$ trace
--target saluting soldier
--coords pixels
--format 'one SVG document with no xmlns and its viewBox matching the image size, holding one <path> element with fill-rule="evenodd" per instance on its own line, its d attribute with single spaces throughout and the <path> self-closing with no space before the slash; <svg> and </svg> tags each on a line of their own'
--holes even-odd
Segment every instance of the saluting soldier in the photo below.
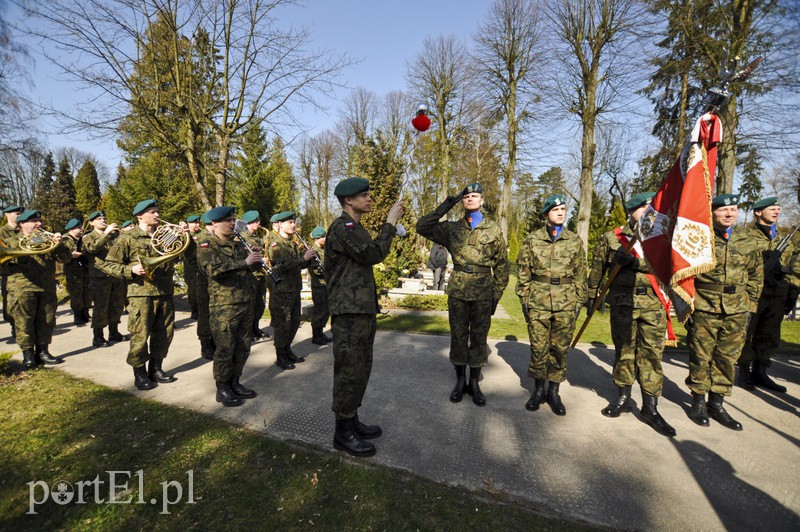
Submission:
<svg viewBox="0 0 800 532">
<path fill-rule="evenodd" d="M 518 268 L 518 282 L 516 288 L 528 326 L 531 354 L 528 375 L 534 378 L 535 388 L 525 408 L 535 412 L 546 400 L 554 413 L 562 416 L 567 413 L 559 394 L 560 383 L 566 379 L 568 350 L 574 331 L 579 310 L 586 300 L 587 290 L 586 284 L 587 278 L 586 254 L 581 239 L 564 226 L 566 215 L 565 197 L 559 193 L 546 198 L 541 214 L 547 219 L 545 226 L 529 235 L 521 247 L 517 258 Z"/>
<path fill-rule="evenodd" d="M 74 319 L 74 325 L 79 326 L 85 325 L 89 320 L 89 312 L 90 302 L 88 284 L 88 268 L 87 261 L 83 254 L 82 239 L 83 231 L 80 219 L 74 218 L 67 222 L 65 226 L 66 235 L 62 240 L 65 245 L 70 250 L 72 259 L 63 265 L 67 291 L 70 297 L 70 305 Z"/>
<path fill-rule="evenodd" d="M 748 313 L 756 310 L 763 280 L 763 264 L 756 242 L 743 227 L 737 231 L 733 226 L 738 215 L 738 194 L 721 194 L 712 199 L 712 214 L 715 238 L 714 245 L 716 264 L 713 270 L 697 275 L 694 282 L 696 292 L 692 316 L 693 332 L 689 340 L 689 375 L 685 381 L 693 394 L 689 417 L 700 426 L 708 426 L 710 417 L 726 427 L 735 430 L 742 430 L 742 425 L 728 414 L 723 405 L 724 397 L 731 395 L 735 372 L 734 366 L 744 346 Z"/>
<path fill-rule="evenodd" d="M 235 221 L 235 207 L 222 206 L 207 211 L 208 219 L 212 221 L 213 232 L 198 246 L 197 257 L 199 267 L 204 271 L 208 281 L 209 304 L 212 332 L 215 345 L 213 373 L 216 384 L 216 401 L 227 407 L 243 405 L 243 399 L 256 397 L 256 392 L 241 385 L 240 379 L 251 348 L 254 294 L 252 288 L 255 282 L 253 271 L 260 268 L 261 254 L 255 251 L 251 254 L 242 242 L 234 237 Z"/>
<path fill-rule="evenodd" d="M 87 258 L 89 270 L 89 289 L 93 307 L 92 319 L 93 337 L 92 345 L 96 347 L 108 347 L 110 343 L 123 341 L 128 338 L 119 332 L 118 327 L 124 310 L 125 290 L 125 280 L 115 278 L 105 272 L 104 267 L 109 250 L 120 235 L 119 228 L 116 223 L 108 224 L 104 211 L 99 210 L 91 213 L 87 219 L 93 229 L 82 237 L 83 251 Z M 107 342 L 104 336 L 104 329 L 107 325 L 109 331 Z"/>
<path fill-rule="evenodd" d="M 202 268 L 198 268 L 196 279 L 196 293 L 198 309 L 198 317 L 196 333 L 200 341 L 201 347 L 201 356 L 208 360 L 213 360 L 216 347 L 213 339 L 210 321 L 209 295 L 208 290 L 208 279 L 206 273 Z M 204 228 L 196 235 L 195 242 L 198 248 L 213 235 L 212 221 L 208 218 L 208 211 L 200 216 L 200 221 Z"/>
<path fill-rule="evenodd" d="M 450 395 L 450 402 L 460 402 L 465 391 L 472 396 L 475 405 L 484 406 L 486 401 L 479 385 L 482 368 L 488 361 L 487 338 L 492 316 L 509 280 L 509 273 L 506 243 L 499 225 L 485 216 L 480 210 L 484 203 L 481 184 L 473 183 L 464 188 L 460 195 L 447 197 L 433 212 L 419 219 L 416 228 L 418 234 L 444 246 L 452 255 L 454 266 L 447 289 L 449 318 L 451 337 L 449 358 L 456 371 L 456 385 Z M 460 200 L 465 212 L 463 218 L 456 221 L 440 221 Z M 470 367 L 469 384 L 466 379 L 466 366 Z"/>
<path fill-rule="evenodd" d="M 314 263 L 309 268 L 313 307 L 311 320 L 312 332 L 312 343 L 319 345 L 325 345 L 332 342 L 332 338 L 324 334 L 323 330 L 327 323 L 330 315 L 329 310 L 327 289 L 324 274 L 324 268 Z M 310 235 L 313 240 L 312 249 L 324 265 L 324 250 L 327 232 L 323 227 L 317 226 L 311 231 Z"/>
<path fill-rule="evenodd" d="M 332 222 L 327 234 L 324 268 L 332 320 L 334 367 L 332 409 L 335 415 L 336 425 L 333 443 L 335 448 L 359 457 L 373 456 L 376 451 L 375 446 L 367 440 L 379 437 L 383 433 L 379 425 L 368 425 L 360 421 L 358 414 L 372 369 L 374 339 L 377 327 L 376 316 L 378 310 L 377 293 L 372 266 L 384 261 L 390 250 L 392 240 L 397 231 L 395 227 L 403 212 L 402 202 L 397 202 L 392 206 L 377 238 L 373 240 L 368 232 L 360 223 L 361 216 L 371 210 L 368 180 L 361 178 L 347 178 L 336 185 L 334 193 L 342 206 L 343 214 Z"/>
<path fill-rule="evenodd" d="M 769 260 L 780 242 L 777 223 L 782 210 L 777 197 L 767 197 L 756 202 L 753 206 L 755 221 L 746 228 L 748 234 L 756 244 L 758 251 L 761 255 L 764 269 L 764 283 L 758 302 L 756 313 L 750 317 L 745 343 L 738 361 L 739 371 L 738 385 L 747 390 L 753 390 L 756 385 L 776 392 L 785 393 L 787 388 L 773 381 L 766 372 L 771 363 L 771 356 L 780 344 L 781 326 L 785 313 L 790 284 L 786 277 L 793 250 L 791 246 L 786 249 L 779 260 Z"/>
<path fill-rule="evenodd" d="M 658 397 L 662 396 L 663 384 L 662 355 L 666 341 L 670 341 L 674 346 L 674 334 L 667 336 L 672 330 L 668 323 L 668 298 L 661 290 L 638 241 L 628 254 L 625 249 L 634 237 L 634 228 L 655 195 L 651 192 L 644 192 L 633 197 L 624 205 L 629 216 L 628 223 L 604 234 L 597 247 L 589 280 L 589 300 L 586 307 L 592 308 L 606 273 L 617 263 L 622 267 L 610 287 L 606 299 L 611 307 L 610 321 L 612 338 L 615 346 L 615 359 L 612 376 L 614 383 L 618 389 L 618 398 L 601 411 L 604 416 L 616 418 L 622 413 L 631 411 L 631 393 L 633 382 L 638 381 L 642 391 L 643 403 L 641 410 L 642 419 L 661 434 L 671 437 L 677 433 L 663 418 L 657 410 Z"/>
<path fill-rule="evenodd" d="M 173 282 L 174 260 L 162 264 L 149 275 L 139 261 L 149 257 L 160 257 L 151 245 L 151 238 L 159 224 L 159 210 L 155 200 L 150 199 L 137 202 L 132 212 L 138 223 L 135 229 L 123 235 L 113 244 L 102 266 L 107 273 L 118 279 L 128 280 L 129 315 L 128 328 L 132 335 L 127 361 L 133 368 L 135 387 L 140 390 L 154 389 L 157 383 L 172 383 L 176 379 L 163 370 L 163 360 L 167 355 L 174 333 L 174 287 Z"/>
<path fill-rule="evenodd" d="M 267 274 L 264 268 L 259 268 L 254 272 L 255 280 L 254 319 L 252 328 L 253 340 L 256 341 L 269 337 L 269 335 L 263 332 L 259 326 L 259 322 L 266 308 Z M 258 234 L 261 224 L 261 220 L 259 212 L 255 210 L 246 211 L 242 216 L 242 220 L 247 224 L 247 234 L 242 235 L 248 240 L 248 245 L 253 249 L 259 251 L 262 255 L 265 251 L 265 242 Z"/>
<path fill-rule="evenodd" d="M 191 319 L 198 320 L 197 283 L 198 268 L 197 259 L 197 245 L 196 240 L 201 228 L 200 215 L 191 215 L 186 218 L 186 230 L 192 238 L 183 256 L 184 272 L 184 277 L 187 287 L 187 297 L 190 308 L 191 315 Z"/>
<path fill-rule="evenodd" d="M 274 217 L 279 226 L 278 233 L 274 235 L 267 250 L 269 260 L 276 275 L 281 278 L 281 282 L 273 285 L 269 305 L 274 331 L 274 340 L 277 360 L 275 364 L 284 369 L 295 369 L 295 363 L 305 362 L 304 358 L 293 353 L 291 346 L 300 324 L 302 282 L 301 277 L 302 269 L 306 268 L 314 255 L 311 250 L 302 250 L 293 239 L 296 230 L 295 213 L 291 211 L 283 211 Z"/>
<path fill-rule="evenodd" d="M 56 322 L 55 314 L 58 302 L 56 292 L 55 261 L 65 263 L 71 259 L 71 252 L 61 241 L 61 235 L 57 233 L 54 237 L 58 243 L 52 250 L 41 254 L 17 256 L 6 262 L 8 277 L 7 287 L 9 291 L 8 304 L 16 325 L 16 341 L 22 351 L 24 365 L 28 369 L 32 369 L 41 364 L 61 364 L 63 360 L 50 354 L 49 347 Z M 42 216 L 39 210 L 25 210 L 17 219 L 20 229 L 5 241 L 6 247 L 19 248 L 20 240 L 32 234 L 42 226 Z"/>
<path fill-rule="evenodd" d="M 12 205 L 5 208 L 2 212 L 6 220 L 6 224 L 0 227 L 0 242 L 6 243 L 12 237 L 19 232 L 19 227 L 17 220 L 20 214 L 26 210 L 22 207 L 17 205 Z M 15 326 L 13 316 L 9 309 L 7 295 L 8 295 L 7 284 L 8 273 L 6 264 L 0 264 L 0 288 L 2 291 L 3 313 L 3 319 L 11 324 L 11 334 L 12 340 L 15 336 Z"/>
</svg>

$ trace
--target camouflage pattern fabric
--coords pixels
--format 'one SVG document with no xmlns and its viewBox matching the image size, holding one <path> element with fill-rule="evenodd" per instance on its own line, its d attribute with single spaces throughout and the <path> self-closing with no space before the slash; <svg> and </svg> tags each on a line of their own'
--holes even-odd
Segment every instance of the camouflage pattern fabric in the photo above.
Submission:
<svg viewBox="0 0 800 532">
<path fill-rule="evenodd" d="M 140 259 L 157 257 L 161 257 L 150 245 L 150 236 L 138 226 L 136 228 L 120 236 L 114 243 L 108 253 L 104 262 L 98 266 L 105 272 L 113 277 L 128 281 L 128 298 L 146 296 L 144 297 L 172 296 L 174 292 L 173 276 L 174 272 L 174 261 L 179 260 L 179 256 L 159 266 L 150 278 L 132 274 L 132 267 L 138 264 Z"/>
<path fill-rule="evenodd" d="M 198 267 L 196 281 L 196 295 L 198 308 L 197 335 L 199 339 L 207 339 L 212 338 L 212 333 L 210 324 L 209 311 L 208 279 L 206 274 L 202 269 Z M 211 235 L 206 229 L 202 229 L 198 235 L 196 241 L 198 247 L 204 242 L 206 242 Z"/>
<path fill-rule="evenodd" d="M 267 279 L 268 275 L 262 266 L 252 271 L 255 277 L 254 288 L 255 286 L 255 293 L 253 317 L 253 329 L 257 328 L 260 320 L 263 316 L 266 306 L 266 297 L 268 285 Z M 245 233 L 243 235 L 252 249 L 259 250 L 266 258 L 265 240 L 253 234 Z"/>
<path fill-rule="evenodd" d="M 323 268 L 320 268 L 314 260 L 309 268 L 313 307 L 311 321 L 312 329 L 320 329 L 326 326 L 330 315 L 328 305 L 328 297 Z M 324 264 L 324 249 L 315 244 L 310 245 Z"/>
<path fill-rule="evenodd" d="M 294 339 L 300 325 L 301 311 L 301 297 L 299 292 L 297 293 L 280 293 L 270 298 L 269 305 L 271 318 L 274 331 L 273 335 L 274 341 L 274 345 L 278 348 L 290 346 Z"/>
<path fill-rule="evenodd" d="M 3 319 L 8 322 L 13 321 L 8 303 L 8 293 L 7 282 L 8 272 L 5 264 L 0 264 L 0 290 L 2 290 L 3 306 Z M 0 227 L 0 242 L 5 244 L 13 235 L 19 231 L 19 227 L 13 229 L 7 224 Z"/>
<path fill-rule="evenodd" d="M 370 377 L 373 360 L 373 347 L 377 324 L 375 314 L 338 314 L 333 316 L 332 321 L 334 368 L 332 409 L 337 420 L 353 418 L 361 405 Z"/>
<path fill-rule="evenodd" d="M 184 275 L 184 279 L 186 283 L 187 291 L 187 298 L 191 313 L 198 314 L 197 285 L 198 270 L 197 257 L 197 235 L 191 235 L 191 239 L 187 248 L 183 255 Z"/>
<path fill-rule="evenodd" d="M 301 271 L 310 264 L 303 259 L 303 252 L 293 239 L 274 234 L 267 251 L 269 260 L 276 275 L 281 278 L 281 282 L 272 287 L 269 305 L 271 318 L 274 329 L 274 343 L 277 348 L 282 348 L 290 345 L 295 336 L 300 324 L 300 294 L 302 287 Z"/>
<path fill-rule="evenodd" d="M 557 312 L 529 309 L 528 314 L 529 318 L 528 331 L 531 348 L 531 356 L 528 371 L 530 377 L 558 383 L 562 382 L 566 379 L 567 365 L 567 352 L 575 330 L 576 314 L 574 310 Z"/>
<path fill-rule="evenodd" d="M 172 296 L 129 296 L 129 308 L 128 329 L 131 335 L 127 364 L 138 368 L 151 359 L 160 360 L 166 358 L 174 333 L 174 304 Z"/>
<path fill-rule="evenodd" d="M 65 277 L 67 291 L 70 297 L 70 305 L 71 309 L 76 315 L 80 315 L 91 306 L 90 294 L 88 284 L 89 280 L 88 273 L 88 268 L 85 257 L 81 257 L 75 258 L 64 264 L 63 270 Z M 82 252 L 82 240 L 76 239 L 69 235 L 65 235 L 62 240 L 67 248 L 72 252 Z"/>
<path fill-rule="evenodd" d="M 117 231 L 107 234 L 97 230 L 93 230 L 82 237 L 82 246 L 88 263 L 89 273 L 89 281 L 88 286 L 90 297 L 93 302 L 92 323 L 92 328 L 103 328 L 111 324 L 119 324 L 124 310 L 127 287 L 124 280 L 113 277 L 104 271 L 109 251 L 120 235 Z"/>
<path fill-rule="evenodd" d="M 449 295 L 448 300 L 448 313 L 451 332 L 451 337 L 449 359 L 453 365 L 468 365 L 472 367 L 483 367 L 487 363 L 488 357 L 487 338 L 491 322 L 492 300 L 475 300 L 465 301 Z"/>
</svg>

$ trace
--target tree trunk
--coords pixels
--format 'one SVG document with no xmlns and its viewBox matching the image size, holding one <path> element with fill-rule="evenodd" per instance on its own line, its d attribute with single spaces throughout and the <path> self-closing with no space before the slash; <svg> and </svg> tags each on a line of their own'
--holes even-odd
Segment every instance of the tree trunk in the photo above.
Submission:
<svg viewBox="0 0 800 532">
<path fill-rule="evenodd" d="M 588 252 L 588 235 L 592 210 L 593 188 L 593 169 L 596 149 L 595 140 L 596 105 L 596 80 L 592 86 L 587 86 L 585 102 L 582 121 L 583 129 L 581 151 L 581 166 L 579 204 L 577 231 L 583 242 L 584 247 Z"/>
<path fill-rule="evenodd" d="M 506 116 L 508 125 L 507 138 L 507 161 L 504 170 L 504 180 L 502 190 L 501 201 L 498 210 L 498 217 L 501 230 L 507 242 L 508 240 L 508 210 L 510 203 L 510 197 L 514 182 L 517 150 L 517 128 L 516 105 L 516 87 L 513 83 L 509 88 L 509 97 L 507 103 L 507 114 Z"/>
<path fill-rule="evenodd" d="M 225 137 L 219 140 L 219 158 L 217 166 L 217 170 L 215 176 L 215 199 L 217 207 L 225 204 L 226 182 L 228 162 L 230 147 L 230 138 Z"/>
<path fill-rule="evenodd" d="M 734 177 L 736 166 L 736 158 L 735 154 L 736 150 L 737 138 L 736 132 L 738 127 L 738 113 L 736 97 L 733 94 L 725 107 L 719 115 L 722 122 L 723 136 L 722 141 L 718 148 L 718 159 L 716 179 L 716 194 L 731 193 L 733 189 Z"/>
</svg>

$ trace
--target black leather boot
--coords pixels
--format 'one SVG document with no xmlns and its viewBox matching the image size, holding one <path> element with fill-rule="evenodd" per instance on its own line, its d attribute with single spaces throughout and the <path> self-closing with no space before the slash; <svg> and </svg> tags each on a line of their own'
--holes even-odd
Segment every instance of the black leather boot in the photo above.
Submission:
<svg viewBox="0 0 800 532">
<path fill-rule="evenodd" d="M 738 431 L 744 430 L 743 429 L 742 425 L 731 417 L 724 408 L 723 403 L 724 398 L 721 394 L 710 392 L 707 408 L 709 417 L 710 417 L 727 428 Z"/>
<path fill-rule="evenodd" d="M 247 388 L 241 384 L 240 384 L 238 376 L 233 376 L 230 382 L 230 386 L 233 392 L 238 396 L 245 399 L 254 398 L 258 395 L 254 390 Z"/>
<path fill-rule="evenodd" d="M 773 391 L 781 393 L 786 393 L 787 388 L 778 384 L 769 377 L 766 372 L 767 367 L 768 366 L 760 362 L 756 361 L 753 364 L 752 380 L 754 385 Z"/>
<path fill-rule="evenodd" d="M 82 326 L 86 324 L 87 322 L 84 318 L 83 312 L 79 310 L 75 311 L 74 309 L 73 312 L 73 324 L 76 326 Z"/>
<path fill-rule="evenodd" d="M 333 442 L 334 447 L 339 450 L 344 451 L 356 457 L 369 457 L 374 455 L 376 451 L 375 447 L 372 443 L 361 438 L 357 433 L 355 429 L 354 418 L 336 421 L 336 427 Z"/>
<path fill-rule="evenodd" d="M 479 384 L 481 373 L 481 367 L 470 367 L 470 373 L 469 382 L 467 388 L 467 393 L 472 396 L 473 403 L 479 406 L 485 406 L 486 400 L 480 388 Z"/>
<path fill-rule="evenodd" d="M 560 398 L 559 391 L 560 383 L 550 381 L 547 392 L 546 401 L 550 406 L 552 411 L 557 415 L 562 416 L 566 415 L 566 410 Z"/>
<path fill-rule="evenodd" d="M 540 405 L 544 403 L 546 398 L 546 388 L 544 379 L 535 379 L 535 388 L 525 406 L 526 409 L 530 411 L 536 411 L 539 409 Z"/>
<path fill-rule="evenodd" d="M 290 370 L 295 369 L 295 365 L 290 361 L 286 355 L 285 348 L 276 346 L 276 355 L 277 359 L 275 364 L 282 369 L 286 370 Z"/>
<path fill-rule="evenodd" d="M 750 362 L 738 362 L 739 372 L 737 380 L 737 385 L 742 388 L 748 391 L 753 391 L 755 388 L 753 381 L 753 376 Z"/>
<path fill-rule="evenodd" d="M 709 421 L 707 407 L 705 399 L 705 394 L 699 394 L 692 392 L 692 402 L 689 413 L 689 418 L 697 424 L 704 427 L 709 427 Z"/>
<path fill-rule="evenodd" d="M 208 360 L 213 360 L 216 347 L 214 342 L 212 338 L 200 338 L 201 348 L 201 357 Z"/>
<path fill-rule="evenodd" d="M 129 340 L 129 337 L 126 335 L 122 335 L 118 330 L 118 324 L 109 324 L 109 336 L 108 338 L 109 342 L 120 342 Z"/>
<path fill-rule="evenodd" d="M 627 385 L 618 388 L 618 398 L 601 411 L 604 416 L 614 418 L 619 417 L 622 413 L 631 411 L 632 407 L 630 398 L 631 398 L 632 385 Z"/>
<path fill-rule="evenodd" d="M 38 360 L 41 364 L 55 365 L 60 364 L 64 362 L 61 358 L 53 357 L 49 352 L 47 345 L 37 345 L 36 348 L 36 356 Z"/>
<path fill-rule="evenodd" d="M 457 377 L 457 381 L 455 386 L 450 395 L 450 401 L 456 403 L 461 402 L 463 395 L 467 388 L 466 379 L 466 365 L 456 365 L 454 366 Z"/>
<path fill-rule="evenodd" d="M 356 433 L 360 438 L 368 440 L 369 439 L 373 439 L 382 436 L 382 429 L 377 425 L 368 425 L 360 421 L 357 413 L 353 420 L 354 424 L 354 429 Z"/>
<path fill-rule="evenodd" d="M 253 327 L 252 333 L 254 341 L 258 341 L 264 339 L 268 337 L 258 326 L 256 322 Z"/>
<path fill-rule="evenodd" d="M 86 323 L 88 323 L 91 319 L 90 313 L 88 308 L 84 308 L 82 312 L 83 312 L 83 318 Z"/>
<path fill-rule="evenodd" d="M 296 355 L 292 350 L 290 345 L 284 348 L 286 356 L 291 363 L 295 364 L 304 362 L 306 358 Z"/>
<path fill-rule="evenodd" d="M 658 398 L 643 393 L 643 405 L 640 412 L 643 420 L 658 432 L 658 433 L 668 437 L 674 437 L 676 433 L 675 429 L 666 422 L 657 410 L 657 406 Z"/>
<path fill-rule="evenodd" d="M 223 404 L 226 407 L 230 407 L 241 406 L 244 402 L 241 397 L 234 393 L 229 382 L 224 382 L 216 381 L 216 401 Z"/>
<path fill-rule="evenodd" d="M 136 388 L 140 390 L 148 390 L 152 389 L 156 387 L 156 383 L 155 383 L 149 379 L 146 368 L 143 364 L 142 366 L 136 367 L 133 368 L 134 376 L 135 381 L 134 382 Z"/>
<path fill-rule="evenodd" d="M 154 381 L 160 383 L 173 383 L 176 379 L 175 377 L 163 371 L 162 366 L 163 359 L 150 359 L 149 369 L 148 374 L 149 378 Z"/>
<path fill-rule="evenodd" d="M 95 347 L 107 347 L 111 345 L 105 340 L 103 332 L 103 328 L 99 327 L 95 327 L 93 330 L 93 338 L 92 345 Z"/>
<path fill-rule="evenodd" d="M 34 369 L 38 366 L 35 355 L 35 351 L 31 348 L 32 349 L 24 349 L 22 352 L 23 360 L 23 364 L 26 370 L 30 370 Z"/>
<path fill-rule="evenodd" d="M 316 345 L 327 345 L 327 341 L 322 332 L 322 328 L 312 328 L 312 343 Z"/>
</svg>

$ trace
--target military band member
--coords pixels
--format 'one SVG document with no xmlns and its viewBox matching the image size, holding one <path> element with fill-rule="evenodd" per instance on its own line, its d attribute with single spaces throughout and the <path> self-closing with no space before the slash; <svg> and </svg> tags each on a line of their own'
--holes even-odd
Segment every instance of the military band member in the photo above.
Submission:
<svg viewBox="0 0 800 532">
<path fill-rule="evenodd" d="M 632 407 L 631 392 L 634 381 L 638 381 L 642 391 L 643 403 L 641 411 L 642 419 L 661 434 L 671 437 L 677 433 L 663 418 L 657 410 L 658 397 L 662 396 L 663 384 L 662 355 L 668 333 L 667 297 L 661 291 L 650 266 L 638 244 L 628 253 L 624 250 L 634 236 L 634 228 L 654 196 L 654 193 L 641 193 L 632 198 L 624 205 L 629 216 L 628 223 L 604 234 L 596 249 L 589 281 L 589 309 L 597 296 L 606 274 L 616 263 L 622 267 L 610 286 L 606 300 L 611 306 L 611 333 L 615 348 L 615 359 L 612 376 L 618 391 L 618 398 L 601 411 L 603 415 L 614 418 L 625 412 L 630 412 Z M 669 341 L 674 342 L 675 338 L 672 334 Z"/>
<path fill-rule="evenodd" d="M 334 193 L 342 206 L 343 214 L 332 222 L 327 234 L 324 268 L 332 320 L 334 367 L 332 409 L 335 415 L 336 425 L 333 444 L 335 448 L 360 457 L 373 456 L 376 451 L 375 446 L 367 440 L 379 437 L 383 433 L 378 425 L 368 425 L 360 421 L 358 414 L 369 380 L 373 358 L 373 344 L 377 326 L 376 315 L 378 311 L 377 294 L 373 271 L 373 266 L 383 261 L 390 251 L 391 242 L 396 232 L 396 225 L 403 212 L 402 202 L 397 202 L 392 206 L 377 238 L 373 240 L 368 231 L 360 224 L 361 216 L 371 210 L 368 180 L 361 178 L 347 178 L 336 185 Z"/>
<path fill-rule="evenodd" d="M 17 233 L 19 232 L 19 226 L 17 220 L 20 214 L 26 210 L 22 207 L 17 205 L 13 205 L 5 208 L 2 212 L 6 220 L 6 224 L 0 227 L 0 242 L 4 243 Z M 12 314 L 9 310 L 7 296 L 8 292 L 7 287 L 7 279 L 8 275 L 6 265 L 0 263 L 0 289 L 2 290 L 3 310 L 3 319 L 11 324 L 11 334 L 12 340 L 15 336 L 15 326 Z"/>
<path fill-rule="evenodd" d="M 159 224 L 159 210 L 155 200 L 150 199 L 137 202 L 132 212 L 139 224 L 133 230 L 121 236 L 110 249 L 102 268 L 115 278 L 129 281 L 128 287 L 129 309 L 128 328 L 131 333 L 130 347 L 127 359 L 128 364 L 133 367 L 134 383 L 137 389 L 146 390 L 154 388 L 157 383 L 172 383 L 176 379 L 163 370 L 163 360 L 167 355 L 174 333 L 174 287 L 173 283 L 174 261 L 165 262 L 148 275 L 140 260 L 160 256 L 151 245 L 151 238 Z"/>
<path fill-rule="evenodd" d="M 516 288 L 528 326 L 531 349 L 531 356 L 528 373 L 534 379 L 535 388 L 525 408 L 532 411 L 538 410 L 540 404 L 547 402 L 556 415 L 565 415 L 566 411 L 559 394 L 560 383 L 566 379 L 568 350 L 574 332 L 578 311 L 586 300 L 587 290 L 586 255 L 582 241 L 576 234 L 564 227 L 566 216 L 566 198 L 560 193 L 547 198 L 540 214 L 547 218 L 546 225 L 528 236 L 522 245 L 517 258 L 518 268 L 518 282 Z M 547 380 L 549 384 L 545 390 Z"/>
<path fill-rule="evenodd" d="M 712 199 L 712 212 L 716 265 L 713 270 L 697 275 L 694 282 L 696 291 L 693 316 L 693 333 L 689 340 L 689 375 L 685 381 L 693 394 L 689 417 L 700 426 L 708 426 L 710 417 L 726 427 L 735 430 L 742 430 L 742 425 L 728 414 L 723 405 L 724 397 L 731 395 L 735 372 L 734 366 L 744 345 L 748 313 L 756 310 L 763 280 L 763 265 L 757 244 L 744 228 L 733 228 L 738 214 L 738 194 L 721 194 Z"/>
<path fill-rule="evenodd" d="M 324 274 L 324 269 L 314 262 L 309 268 L 313 307 L 311 320 L 312 332 L 312 343 L 319 345 L 325 345 L 332 342 L 332 338 L 326 335 L 323 330 L 327 323 L 330 315 L 329 310 L 327 289 Z M 310 234 L 313 241 L 312 249 L 324 264 L 324 251 L 327 231 L 322 227 L 317 225 Z"/>
<path fill-rule="evenodd" d="M 269 307 L 274 330 L 274 340 L 276 352 L 276 364 L 283 369 L 295 369 L 295 363 L 305 362 L 304 357 L 295 355 L 290 348 L 300 324 L 302 279 L 301 281 L 301 270 L 309 266 L 309 262 L 314 256 L 312 251 L 300 249 L 293 237 L 296 230 L 295 213 L 291 211 L 283 211 L 274 217 L 279 226 L 278 234 L 274 235 L 267 250 L 268 258 L 276 275 L 281 278 L 281 282 L 272 286 Z"/>
<path fill-rule="evenodd" d="M 28 369 L 32 369 L 41 364 L 60 364 L 64 360 L 50 355 L 49 348 L 56 321 L 55 316 L 57 305 L 55 266 L 56 261 L 64 263 L 71 259 L 71 251 L 60 241 L 61 235 L 57 234 L 53 237 L 58 243 L 51 251 L 42 254 L 17 256 L 7 262 L 8 281 L 7 286 L 9 291 L 8 304 L 16 325 L 16 341 L 22 351 L 24 365 Z M 11 235 L 5 242 L 6 247 L 17 248 L 22 238 L 31 235 L 42 226 L 41 211 L 27 210 L 20 214 L 16 221 L 19 225 L 20 231 Z"/>
<path fill-rule="evenodd" d="M 242 242 L 233 236 L 236 221 L 234 207 L 222 207 L 213 208 L 206 213 L 212 223 L 213 231 L 198 247 L 197 256 L 198 266 L 204 271 L 208 281 L 210 320 L 215 346 L 213 372 L 216 385 L 216 401 L 227 407 L 243 405 L 243 399 L 256 397 L 256 392 L 241 385 L 240 379 L 251 348 L 254 294 L 252 289 L 254 284 L 253 270 L 261 268 L 262 255 L 255 251 L 250 253 Z"/>
<path fill-rule="evenodd" d="M 83 254 L 82 240 L 83 232 L 81 221 L 74 217 L 65 224 L 66 234 L 62 240 L 71 252 L 72 259 L 63 265 L 67 291 L 70 297 L 70 306 L 73 313 L 74 325 L 79 326 L 85 325 L 89 320 L 89 308 L 91 304 L 88 285 L 88 268 L 87 261 Z"/>
<path fill-rule="evenodd" d="M 82 239 L 83 252 L 86 256 L 89 267 L 89 289 L 93 307 L 92 319 L 93 337 L 92 345 L 96 347 L 108 347 L 110 343 L 123 341 L 128 338 L 119 332 L 118 327 L 124 310 L 125 282 L 106 273 L 103 268 L 110 248 L 120 235 L 119 228 L 116 223 L 108 224 L 103 210 L 91 212 L 87 219 L 92 228 L 90 232 L 84 235 Z M 109 329 L 108 342 L 104 336 L 104 327 Z"/>
<path fill-rule="evenodd" d="M 767 197 L 756 202 L 753 206 L 755 222 L 747 227 L 748 235 L 753 239 L 762 258 L 764 270 L 764 283 L 758 302 L 756 313 L 750 317 L 744 347 L 738 360 L 739 372 L 738 385 L 745 389 L 752 391 L 756 385 L 776 392 L 785 393 L 787 388 L 772 380 L 767 373 L 767 369 L 771 364 L 771 356 L 780 344 L 781 326 L 785 312 L 789 289 L 789 282 L 786 277 L 787 267 L 793 251 L 791 247 L 786 249 L 780 260 L 773 260 L 770 264 L 770 258 L 780 242 L 777 224 L 781 212 L 781 208 L 777 197 Z"/>
<path fill-rule="evenodd" d="M 186 251 L 183 256 L 184 270 L 184 277 L 187 287 L 187 297 L 191 314 L 191 319 L 198 320 L 197 283 L 198 268 L 197 261 L 197 245 L 196 241 L 198 234 L 201 230 L 200 215 L 191 215 L 185 219 L 186 229 L 192 238 Z"/>
<path fill-rule="evenodd" d="M 256 341 L 269 337 L 269 335 L 263 332 L 259 326 L 259 322 L 266 308 L 267 274 L 264 268 L 259 268 L 254 272 L 255 280 L 255 285 L 254 318 L 252 330 L 253 336 L 253 340 Z M 265 249 L 265 241 L 257 234 L 261 226 L 261 220 L 259 212 L 255 210 L 246 211 L 242 216 L 242 220 L 247 223 L 247 234 L 245 235 L 251 248 L 258 251 L 263 254 Z"/>
<path fill-rule="evenodd" d="M 213 339 L 209 314 L 209 304 L 208 279 L 204 269 L 198 268 L 196 280 L 197 280 L 196 293 L 198 308 L 198 320 L 196 333 L 200 341 L 201 347 L 201 355 L 204 359 L 213 360 L 216 347 Z M 200 216 L 200 221 L 204 228 L 196 235 L 195 242 L 198 247 L 208 240 L 209 237 L 213 235 L 213 228 L 211 220 L 207 217 L 207 212 Z"/>
<path fill-rule="evenodd" d="M 128 232 L 134 229 L 136 226 L 133 220 L 127 220 L 121 224 L 121 232 L 124 233 Z"/>
</svg>

